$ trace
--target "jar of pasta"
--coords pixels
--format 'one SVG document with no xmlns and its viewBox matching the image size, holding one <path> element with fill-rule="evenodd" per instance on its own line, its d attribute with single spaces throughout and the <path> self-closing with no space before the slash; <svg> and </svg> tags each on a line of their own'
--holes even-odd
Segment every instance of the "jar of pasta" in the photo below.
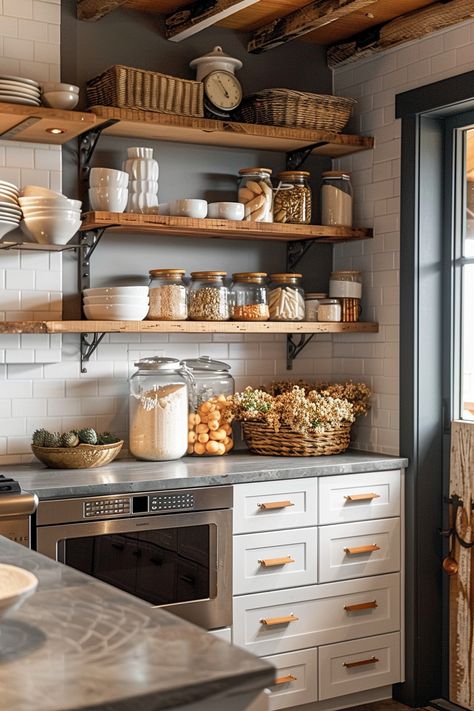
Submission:
<svg viewBox="0 0 474 711">
<path fill-rule="evenodd" d="M 149 272 L 150 276 L 149 295 L 149 311 L 146 319 L 157 320 L 186 320 L 188 315 L 187 296 L 187 289 L 183 280 L 185 270 L 181 269 L 154 269 Z"/>
<path fill-rule="evenodd" d="M 273 223 L 273 191 L 270 177 L 273 170 L 266 168 L 244 168 L 239 171 L 240 178 L 238 192 L 238 201 L 244 204 L 245 208 L 245 213 L 244 220 L 249 221 L 264 222 Z"/>
<path fill-rule="evenodd" d="M 311 220 L 312 196 L 311 189 L 309 183 L 310 173 L 306 171 L 284 171 L 278 174 L 279 183 L 278 183 L 274 193 L 274 205 L 273 210 L 274 222 L 280 223 L 301 224 L 310 224 Z"/>
<path fill-rule="evenodd" d="M 269 302 L 270 320 L 275 321 L 302 321 L 305 317 L 305 308 L 304 291 L 301 285 L 302 274 L 291 273 L 270 274 L 271 282 L 269 297 Z"/>
<path fill-rule="evenodd" d="M 266 285 L 267 273 L 249 272 L 251 273 L 237 273 L 233 274 L 233 282 L 230 293 L 231 307 L 231 318 L 234 320 L 247 321 L 265 321 L 269 319 L 268 290 Z"/>
</svg>

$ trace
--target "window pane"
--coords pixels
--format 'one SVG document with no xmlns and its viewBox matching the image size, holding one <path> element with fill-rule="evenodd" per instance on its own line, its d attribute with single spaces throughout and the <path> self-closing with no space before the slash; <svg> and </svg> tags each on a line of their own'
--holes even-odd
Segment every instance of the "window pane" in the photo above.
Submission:
<svg viewBox="0 0 474 711">
<path fill-rule="evenodd" d="M 474 129 L 466 130 L 466 216 L 465 235 L 463 253 L 465 257 L 474 257 Z"/>
<path fill-rule="evenodd" d="M 470 264 L 465 266 L 463 270 L 463 304 L 462 343 L 463 362 L 462 373 L 462 390 L 464 406 L 463 419 L 474 419 L 474 264 Z"/>
</svg>

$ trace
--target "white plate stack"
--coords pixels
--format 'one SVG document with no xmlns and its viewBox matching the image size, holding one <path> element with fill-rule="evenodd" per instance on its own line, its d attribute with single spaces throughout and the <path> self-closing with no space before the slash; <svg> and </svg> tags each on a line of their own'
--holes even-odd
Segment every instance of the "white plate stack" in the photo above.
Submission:
<svg viewBox="0 0 474 711">
<path fill-rule="evenodd" d="M 19 190 L 15 185 L 6 181 L 0 180 L 0 239 L 18 227 L 22 216 L 22 212 L 18 202 Z"/>
<path fill-rule="evenodd" d="M 143 320 L 147 315 L 149 308 L 149 286 L 118 286 L 116 287 L 92 288 L 83 290 L 83 309 L 87 320 L 110 320 L 114 321 Z"/>
<path fill-rule="evenodd" d="M 40 85 L 34 80 L 26 78 L 0 74 L 0 102 L 5 102 L 19 104 L 23 104 L 31 106 L 41 106 L 41 94 Z"/>
</svg>

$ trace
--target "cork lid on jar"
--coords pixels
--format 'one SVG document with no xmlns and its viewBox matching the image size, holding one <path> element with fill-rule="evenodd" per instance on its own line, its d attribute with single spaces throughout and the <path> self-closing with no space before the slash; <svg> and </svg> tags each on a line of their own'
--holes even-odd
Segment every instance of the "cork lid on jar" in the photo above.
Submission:
<svg viewBox="0 0 474 711">
<path fill-rule="evenodd" d="M 149 274 L 152 278 L 170 275 L 173 276 L 183 276 L 185 273 L 185 269 L 177 269 L 171 268 L 169 269 L 155 269 L 149 270 Z"/>
<path fill-rule="evenodd" d="M 222 278 L 227 276 L 227 271 L 197 271 L 195 272 L 191 272 L 191 276 L 193 279 Z"/>
<path fill-rule="evenodd" d="M 244 168 L 239 170 L 239 174 L 242 175 L 265 173 L 268 175 L 272 175 L 272 169 L 259 167 L 255 167 L 251 168 Z"/>
<path fill-rule="evenodd" d="M 299 273 L 277 273 L 269 275 L 273 282 L 286 282 L 291 283 L 298 279 L 301 279 L 303 275 Z"/>
<path fill-rule="evenodd" d="M 234 273 L 232 276 L 233 281 L 260 282 L 268 277 L 268 273 L 258 272 L 248 272 L 244 273 Z"/>
<path fill-rule="evenodd" d="M 322 179 L 323 178 L 344 179 L 349 180 L 351 175 L 351 174 L 346 171 L 326 171 L 321 174 Z"/>
<path fill-rule="evenodd" d="M 283 179 L 298 179 L 296 178 L 304 179 L 310 177 L 310 172 L 306 171 L 298 170 L 290 170 L 286 171 L 278 172 L 278 178 Z"/>
</svg>

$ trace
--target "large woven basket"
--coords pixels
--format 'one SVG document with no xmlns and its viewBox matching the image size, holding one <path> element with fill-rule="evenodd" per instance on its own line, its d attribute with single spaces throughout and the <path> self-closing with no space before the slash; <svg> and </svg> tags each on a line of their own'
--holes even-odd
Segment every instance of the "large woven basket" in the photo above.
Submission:
<svg viewBox="0 0 474 711">
<path fill-rule="evenodd" d="M 87 99 L 89 107 L 98 105 L 128 108 L 189 116 L 200 117 L 204 116 L 203 95 L 203 86 L 202 82 L 187 80 L 164 74 L 121 65 L 112 65 L 100 75 L 88 81 L 86 87 Z"/>
<path fill-rule="evenodd" d="M 35 456 L 48 467 L 58 469 L 75 469 L 94 468 L 102 466 L 112 461 L 119 453 L 123 445 L 123 440 L 112 444 L 100 445 L 95 445 L 81 444 L 76 447 L 67 448 L 65 447 L 41 447 L 34 445 L 30 445 Z"/>
<path fill-rule="evenodd" d="M 304 435 L 293 431 L 288 426 L 282 425 L 279 431 L 275 432 L 273 428 L 264 423 L 256 422 L 242 422 L 243 430 L 246 443 L 250 451 L 256 454 L 274 456 L 315 456 L 341 454 L 349 447 L 351 425 L 348 423 L 344 424 L 338 429 L 312 435 Z"/>
<path fill-rule="evenodd" d="M 279 88 L 263 90 L 245 97 L 239 109 L 239 117 L 242 122 L 318 130 L 326 130 L 332 132 L 340 132 L 346 125 L 349 119 L 353 105 L 357 103 L 355 99 L 328 95 L 324 95 Z"/>
</svg>

